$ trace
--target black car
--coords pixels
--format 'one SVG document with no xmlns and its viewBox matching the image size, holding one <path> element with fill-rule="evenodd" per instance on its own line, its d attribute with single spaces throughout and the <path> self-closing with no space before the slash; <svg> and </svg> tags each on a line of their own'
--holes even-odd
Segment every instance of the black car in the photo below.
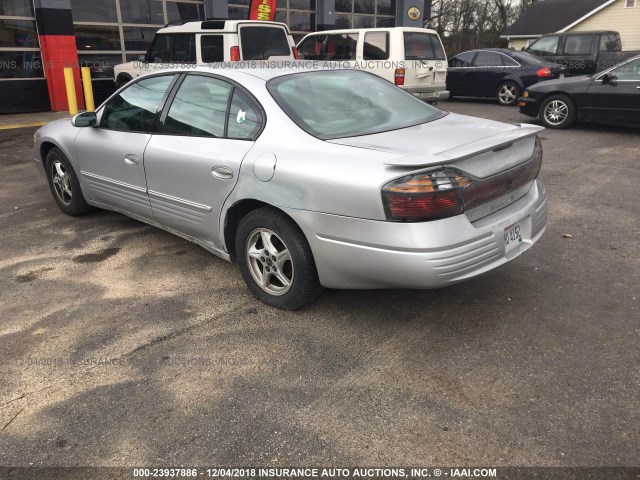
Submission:
<svg viewBox="0 0 640 480">
<path fill-rule="evenodd" d="M 568 128 L 576 121 L 605 121 L 627 124 L 640 124 L 640 55 L 605 71 L 590 76 L 568 77 L 563 79 L 540 83 L 527 89 L 519 101 L 520 112 L 531 117 L 537 117 L 546 127 L 559 129 Z"/>
<path fill-rule="evenodd" d="M 523 91 L 529 86 L 541 81 L 560 77 L 564 70 L 562 66 L 542 60 L 525 52 L 517 52 L 506 49 L 497 48 L 466 51 L 451 58 L 449 62 L 447 85 L 451 97 L 465 97 L 496 98 L 501 105 L 515 105 Z"/>
</svg>

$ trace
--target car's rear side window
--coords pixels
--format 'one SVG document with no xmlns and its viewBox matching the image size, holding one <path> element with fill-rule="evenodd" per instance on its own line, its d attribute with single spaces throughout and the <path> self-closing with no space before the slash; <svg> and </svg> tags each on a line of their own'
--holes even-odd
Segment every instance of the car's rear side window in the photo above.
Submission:
<svg viewBox="0 0 640 480">
<path fill-rule="evenodd" d="M 380 31 L 382 32 L 367 32 L 364 37 L 363 56 L 364 60 L 385 60 L 389 59 L 389 36 L 388 32 Z"/>
<path fill-rule="evenodd" d="M 593 34 L 584 34 L 582 35 L 570 35 L 566 37 L 565 42 L 564 51 L 564 55 L 587 55 L 591 53 L 591 49 L 593 40 Z"/>
<path fill-rule="evenodd" d="M 354 33 L 350 34 L 344 34 L 332 34 L 327 36 L 327 38 L 324 55 L 323 59 L 328 61 L 347 60 L 356 60 L 358 35 Z"/>
<path fill-rule="evenodd" d="M 196 57 L 195 34 L 160 34 L 155 37 L 147 56 L 148 61 L 154 63 L 168 62 L 191 63 L 196 63 Z"/>
<path fill-rule="evenodd" d="M 204 63 L 210 63 L 223 62 L 224 60 L 223 35 L 203 35 L 201 38 L 201 49 L 202 59 Z"/>
<path fill-rule="evenodd" d="M 404 32 L 405 60 L 445 60 L 446 56 L 441 43 L 437 35 L 425 33 L 411 32 Z"/>
<path fill-rule="evenodd" d="M 277 27 L 249 26 L 240 27 L 240 37 L 242 49 L 242 59 L 246 61 L 251 60 L 265 60 L 275 56 L 280 56 L 291 57 L 292 51 L 288 41 L 287 33 L 283 28 Z"/>
</svg>

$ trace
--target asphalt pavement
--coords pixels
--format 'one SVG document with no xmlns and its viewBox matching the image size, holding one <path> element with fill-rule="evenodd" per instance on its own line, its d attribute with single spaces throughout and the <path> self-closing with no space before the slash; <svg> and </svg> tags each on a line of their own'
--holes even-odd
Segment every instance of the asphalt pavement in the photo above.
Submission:
<svg viewBox="0 0 640 480">
<path fill-rule="evenodd" d="M 0 466 L 112 466 L 157 465 L 298 466 L 482 465 L 487 466 L 640 466 L 640 387 L 639 240 L 640 130 L 593 125 L 542 133 L 545 156 L 542 175 L 551 198 L 547 234 L 528 253 L 480 278 L 437 291 L 327 291 L 314 305 L 295 312 L 277 311 L 256 301 L 245 287 L 237 268 L 184 240 L 121 215 L 102 211 L 75 219 L 61 214 L 31 160 L 32 128 L 0 131 Z M 516 110 L 487 102 L 441 102 L 440 108 L 510 122 L 530 122 Z"/>
</svg>

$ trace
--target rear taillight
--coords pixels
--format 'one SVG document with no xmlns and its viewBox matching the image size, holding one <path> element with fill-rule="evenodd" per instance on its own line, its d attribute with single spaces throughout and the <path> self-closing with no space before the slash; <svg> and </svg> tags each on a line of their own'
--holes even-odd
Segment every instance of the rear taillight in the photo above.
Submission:
<svg viewBox="0 0 640 480">
<path fill-rule="evenodd" d="M 386 214 L 389 220 L 402 221 L 422 221 L 431 220 L 453 216 L 461 213 L 465 210 L 461 189 L 472 181 L 453 170 L 441 169 L 435 171 L 415 174 L 406 176 L 389 183 L 383 187 L 382 195 Z"/>
<path fill-rule="evenodd" d="M 537 76 L 540 78 L 547 78 L 552 76 L 552 72 L 550 68 L 549 67 L 545 67 L 540 69 L 537 71 Z"/>
<path fill-rule="evenodd" d="M 403 68 L 399 68 L 395 70 L 394 81 L 396 86 L 403 86 L 405 83 L 405 69 Z"/>
<path fill-rule="evenodd" d="M 297 48 L 295 47 L 293 47 L 293 54 L 295 59 L 299 59 L 299 52 Z"/>
<path fill-rule="evenodd" d="M 239 62 L 240 60 L 240 51 L 238 46 L 232 46 L 230 50 L 230 61 L 233 62 Z"/>
<path fill-rule="evenodd" d="M 540 170 L 542 158 L 542 147 L 540 141 L 536 138 L 534 154 L 527 162 L 506 171 L 485 179 L 476 179 L 454 168 L 441 168 L 436 170 L 408 175 L 395 180 L 385 185 L 382 190 L 382 198 L 387 220 L 412 222 L 436 220 L 457 215 L 504 195 L 536 179 Z"/>
</svg>

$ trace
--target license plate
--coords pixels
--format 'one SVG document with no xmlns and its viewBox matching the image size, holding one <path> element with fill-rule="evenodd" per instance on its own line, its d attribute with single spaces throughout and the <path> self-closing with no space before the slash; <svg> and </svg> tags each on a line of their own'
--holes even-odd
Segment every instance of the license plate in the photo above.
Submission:
<svg viewBox="0 0 640 480">
<path fill-rule="evenodd" d="M 525 221 L 523 220 L 508 227 L 504 231 L 505 254 L 522 244 L 525 239 Z"/>
</svg>

